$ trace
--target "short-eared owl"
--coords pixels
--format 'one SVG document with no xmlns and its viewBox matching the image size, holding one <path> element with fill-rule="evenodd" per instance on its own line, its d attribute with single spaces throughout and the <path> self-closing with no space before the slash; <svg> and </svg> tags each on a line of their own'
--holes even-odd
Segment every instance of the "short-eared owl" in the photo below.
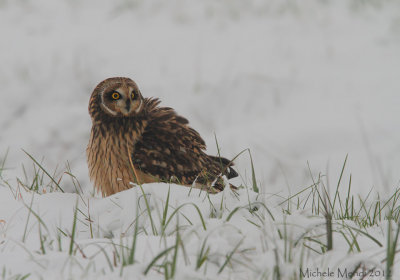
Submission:
<svg viewBox="0 0 400 280">
<path fill-rule="evenodd" d="M 232 167 L 232 162 L 224 158 L 207 155 L 204 151 L 206 146 L 199 133 L 190 127 L 187 120 L 179 115 L 171 108 L 158 106 L 161 101 L 151 98 L 143 98 L 136 83 L 128 78 L 117 77 L 104 80 L 94 89 L 89 102 L 89 111 L 92 121 L 91 135 L 87 149 L 87 157 L 90 177 L 96 189 L 101 192 L 104 197 L 132 187 L 131 183 L 138 184 L 154 182 L 170 182 L 204 189 L 212 193 L 221 191 L 225 187 L 221 176 L 226 175 L 228 179 L 238 176 L 236 172 Z"/>
</svg>

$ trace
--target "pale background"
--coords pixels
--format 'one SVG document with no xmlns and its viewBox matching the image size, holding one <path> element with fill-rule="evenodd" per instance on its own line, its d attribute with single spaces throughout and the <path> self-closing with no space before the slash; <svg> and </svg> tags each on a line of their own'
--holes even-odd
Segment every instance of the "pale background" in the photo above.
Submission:
<svg viewBox="0 0 400 280">
<path fill-rule="evenodd" d="M 4 176 L 12 182 L 22 175 L 22 164 L 29 166 L 31 162 L 21 149 L 26 150 L 43 163 L 49 172 L 64 170 L 66 160 L 85 189 L 92 190 L 88 179 L 85 152 L 91 125 L 87 107 L 91 90 L 103 79 L 113 76 L 128 76 L 136 81 L 145 97 L 160 97 L 163 105 L 173 107 L 190 121 L 193 128 L 199 131 L 207 143 L 210 154 L 216 154 L 215 133 L 224 156 L 232 158 L 245 148 L 251 148 L 258 181 L 265 192 L 285 194 L 303 188 L 311 183 L 308 164 L 314 174 L 328 174 L 332 183 L 336 182 L 345 157 L 349 155 L 346 178 L 352 173 L 353 189 L 365 193 L 371 189 L 393 190 L 398 186 L 400 159 L 400 1 L 384 1 L 277 1 L 240 0 L 174 1 L 94 1 L 0 0 L 0 160 L 9 148 Z M 236 160 L 237 168 L 246 183 L 250 182 L 250 163 L 248 155 L 244 154 Z"/>
</svg>

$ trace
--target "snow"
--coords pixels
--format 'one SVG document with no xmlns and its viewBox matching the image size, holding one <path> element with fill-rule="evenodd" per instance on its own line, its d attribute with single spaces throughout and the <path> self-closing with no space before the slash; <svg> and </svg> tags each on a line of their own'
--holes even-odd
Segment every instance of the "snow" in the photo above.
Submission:
<svg viewBox="0 0 400 280">
<path fill-rule="evenodd" d="M 32 277 L 48 279 L 108 279 L 112 277 L 126 279 L 141 274 L 151 260 L 164 249 L 175 244 L 177 223 L 182 227 L 182 236 L 190 264 L 186 264 L 180 250 L 178 256 L 179 268 L 175 279 L 216 279 L 255 279 L 264 273 L 273 273 L 276 257 L 274 251 L 283 252 L 286 244 L 275 234 L 288 222 L 286 229 L 294 240 L 309 229 L 322 232 L 324 220 L 310 215 L 307 211 L 283 215 L 278 203 L 308 186 L 320 173 L 326 176 L 332 194 L 347 154 L 348 158 L 343 178 L 347 182 L 352 174 L 352 192 L 364 196 L 371 190 L 382 198 L 389 197 L 399 185 L 400 133 L 398 127 L 400 96 L 400 3 L 394 0 L 308 1 L 251 0 L 244 1 L 146 0 L 90 1 L 0 0 L 0 164 L 8 153 L 1 175 L 13 190 L 0 181 L 0 267 L 8 277 L 32 273 Z M 217 154 L 215 135 L 223 156 L 231 158 L 250 147 L 260 191 L 259 195 L 241 188 L 238 198 L 228 191 L 208 198 L 204 193 L 161 184 L 143 186 L 143 192 L 149 193 L 154 222 L 159 228 L 167 193 L 171 190 L 170 205 L 177 206 L 190 203 L 180 209 L 179 221 L 170 222 L 164 237 L 154 234 L 148 215 L 139 220 L 145 231 L 138 235 L 137 263 L 112 272 L 105 255 L 113 258 L 114 244 L 131 244 L 137 210 L 146 208 L 141 190 L 137 188 L 106 198 L 96 198 L 88 178 L 85 152 L 91 125 L 87 109 L 90 93 L 100 81 L 110 76 L 126 76 L 135 79 L 145 97 L 155 96 L 187 118 L 205 140 L 210 154 Z M 346 259 L 339 249 L 320 257 L 312 255 L 316 267 L 344 267 L 340 262 L 356 263 L 360 258 L 369 259 L 380 267 L 386 252 L 361 235 L 362 252 Z M 45 174 L 38 195 L 19 187 L 16 177 L 30 185 L 34 178 L 33 162 L 21 149 L 32 155 L 51 174 L 55 174 L 66 193 L 50 193 Z M 241 176 L 233 183 L 251 186 L 251 171 L 248 153 L 244 153 L 234 161 Z M 277 220 L 272 221 L 264 208 L 261 229 L 249 222 L 261 223 L 245 206 L 256 200 L 266 204 Z M 76 236 L 77 244 L 87 256 L 78 251 L 71 257 L 68 252 L 70 238 L 60 233 L 71 234 L 76 202 L 79 209 Z M 210 246 L 210 260 L 205 271 L 195 269 L 195 259 L 205 238 Z M 236 265 L 218 272 L 226 256 L 240 243 L 238 256 L 233 255 Z M 385 245 L 386 223 L 367 230 Z M 298 268 L 280 256 L 283 279 Z M 65 173 L 67 162 L 83 189 L 83 194 L 75 194 L 74 178 Z M 41 218 L 46 254 L 41 253 L 37 214 Z M 159 279 L 164 277 L 152 269 L 144 278 Z M 193 205 L 197 205 L 205 220 L 207 230 L 203 229 L 199 214 Z M 341 248 L 349 248 L 342 236 L 335 244 Z M 225 221 L 232 210 L 244 206 L 229 219 Z M 301 251 L 293 253 L 300 263 L 302 255 Z M 91 234 L 88 218 L 82 214 L 89 215 L 93 225 Z M 103 245 L 105 252 L 88 258 L 100 250 Z M 220 210 L 221 198 L 226 209 Z M 58 237 L 63 248 L 59 251 Z"/>
<path fill-rule="evenodd" d="M 28 272 L 37 277 L 44 274 L 46 278 L 58 273 L 57 278 L 82 277 L 84 270 L 93 266 L 107 268 L 106 258 L 101 255 L 101 247 L 108 251 L 108 257 L 112 256 L 113 246 L 126 246 L 132 242 L 132 237 L 124 239 L 121 237 L 132 236 L 137 216 L 138 222 L 145 232 L 154 233 L 143 194 L 145 194 L 156 233 L 161 235 L 138 235 L 136 258 L 142 270 L 159 252 L 175 243 L 173 235 L 177 226 L 185 228 L 183 239 L 188 249 L 188 257 L 194 260 L 200 243 L 208 239 L 209 254 L 215 258 L 215 262 L 220 263 L 222 258 L 246 236 L 250 238 L 258 236 L 255 231 L 246 228 L 248 224 L 244 219 L 246 215 L 236 218 L 234 223 L 223 223 L 229 213 L 225 210 L 237 207 L 245 207 L 249 205 L 248 199 L 255 200 L 256 194 L 245 195 L 243 188 L 238 196 L 228 190 L 210 197 L 204 192 L 175 185 L 156 183 L 134 188 L 103 199 L 88 197 L 81 197 L 77 194 L 50 193 L 40 195 L 20 190 L 15 199 L 7 188 L 1 188 L 0 213 L 6 213 L 2 217 L 3 225 L 0 236 L 2 262 L 9 270 L 23 274 Z M 72 235 L 76 204 L 78 207 L 77 224 L 75 236 L 77 245 L 80 249 L 75 257 L 71 257 L 58 251 L 69 247 L 69 238 L 61 238 L 61 232 Z M 169 192 L 169 211 L 165 229 L 161 229 L 164 207 Z M 212 212 L 221 219 L 208 220 L 206 226 L 202 224 L 202 217 L 209 217 Z M 48 251 L 44 257 L 39 253 L 41 248 L 40 238 L 44 238 L 44 246 Z M 180 208 L 181 215 L 174 215 L 174 210 Z M 253 245 L 248 239 L 243 245 Z M 80 267 L 72 264 L 74 262 L 80 263 Z M 7 257 L 14 254 L 15 258 Z M 64 268 L 70 265 L 70 270 Z M 167 223 L 170 217 L 172 222 Z"/>
</svg>

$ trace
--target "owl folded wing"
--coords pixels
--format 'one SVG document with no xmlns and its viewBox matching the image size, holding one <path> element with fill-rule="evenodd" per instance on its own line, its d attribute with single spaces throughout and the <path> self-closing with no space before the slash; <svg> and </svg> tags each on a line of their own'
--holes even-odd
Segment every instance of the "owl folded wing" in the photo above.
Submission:
<svg viewBox="0 0 400 280">
<path fill-rule="evenodd" d="M 191 184 L 206 166 L 207 162 L 206 158 L 207 156 L 203 151 L 206 147 L 205 143 L 197 131 L 188 126 L 188 120 L 178 115 L 172 108 L 164 107 L 156 107 L 159 103 L 158 99 L 146 99 L 145 102 L 149 121 L 145 128 L 143 133 L 133 149 L 132 156 L 133 165 L 142 172 L 151 175 L 163 181 L 177 180 L 180 184 Z"/>
</svg>

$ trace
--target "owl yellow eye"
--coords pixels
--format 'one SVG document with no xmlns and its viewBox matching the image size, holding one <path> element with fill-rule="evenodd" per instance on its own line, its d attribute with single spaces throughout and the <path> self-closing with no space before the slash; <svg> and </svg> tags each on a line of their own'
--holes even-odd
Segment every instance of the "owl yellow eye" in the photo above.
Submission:
<svg viewBox="0 0 400 280">
<path fill-rule="evenodd" d="M 131 94 L 131 99 L 134 99 L 135 95 L 133 91 Z"/>
<path fill-rule="evenodd" d="M 113 92 L 115 93 L 112 93 L 111 97 L 115 100 L 121 99 L 120 98 L 120 94 L 117 92 Z"/>
</svg>

